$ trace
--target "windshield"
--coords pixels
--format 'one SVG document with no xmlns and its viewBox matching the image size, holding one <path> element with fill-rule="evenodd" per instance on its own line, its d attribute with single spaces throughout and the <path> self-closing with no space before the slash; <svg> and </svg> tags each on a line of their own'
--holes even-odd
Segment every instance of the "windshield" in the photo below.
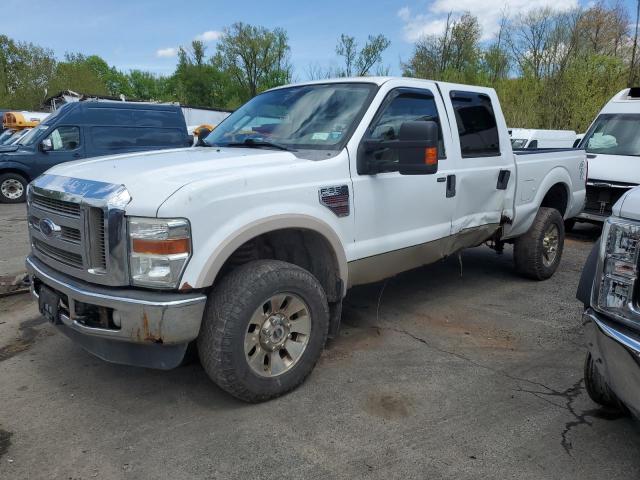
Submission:
<svg viewBox="0 0 640 480">
<path fill-rule="evenodd" d="M 31 130 L 20 139 L 16 144 L 25 146 L 33 144 L 40 135 L 40 133 L 50 128 L 46 125 L 41 124 Z"/>
<path fill-rule="evenodd" d="M 640 156 L 640 135 L 637 134 L 640 129 L 640 114 L 601 114 L 597 119 L 583 141 L 582 145 L 588 153 L 629 156 Z"/>
<path fill-rule="evenodd" d="M 9 129 L 0 133 L 0 145 L 3 145 L 15 132 L 15 130 L 10 130 Z"/>
<path fill-rule="evenodd" d="M 31 129 L 26 129 L 24 130 L 18 131 L 13 134 L 6 142 L 5 144 L 7 145 L 11 145 L 17 143 L 22 137 L 28 133 Z"/>
<path fill-rule="evenodd" d="M 328 84 L 305 85 L 269 91 L 255 97 L 233 113 L 205 138 L 205 143 L 211 146 L 223 146 L 256 145 L 262 143 L 268 143 L 293 149 L 335 150 L 341 148 L 348 139 L 357 121 L 368 104 L 368 100 L 375 90 L 375 85 L 364 83 L 336 83 Z"/>
</svg>

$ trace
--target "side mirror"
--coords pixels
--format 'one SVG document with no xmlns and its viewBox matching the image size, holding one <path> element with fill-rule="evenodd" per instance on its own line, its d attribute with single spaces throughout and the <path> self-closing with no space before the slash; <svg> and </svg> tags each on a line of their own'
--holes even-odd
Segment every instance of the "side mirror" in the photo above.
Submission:
<svg viewBox="0 0 640 480">
<path fill-rule="evenodd" d="M 389 140 L 365 140 L 359 145 L 357 160 L 357 170 L 359 174 L 375 174 L 381 171 L 397 171 L 403 175 L 412 175 L 435 174 L 438 169 L 438 140 L 439 128 L 437 123 L 433 121 L 409 121 L 401 124 L 398 133 L 397 139 Z M 383 161 L 373 159 L 382 152 L 390 152 L 395 154 L 391 159 Z"/>
<path fill-rule="evenodd" d="M 40 146 L 40 150 L 44 152 L 52 151 L 53 149 L 53 144 L 51 139 L 50 138 L 46 138 L 41 141 Z"/>
<path fill-rule="evenodd" d="M 435 174 L 438 170 L 438 126 L 436 122 L 432 121 L 411 121 L 401 124 L 398 137 L 398 147 L 399 173 L 403 175 L 414 175 Z"/>
<path fill-rule="evenodd" d="M 204 128 L 200 128 L 197 134 L 197 137 L 196 146 L 204 146 L 205 144 L 204 140 L 211 132 L 212 131 Z"/>
</svg>

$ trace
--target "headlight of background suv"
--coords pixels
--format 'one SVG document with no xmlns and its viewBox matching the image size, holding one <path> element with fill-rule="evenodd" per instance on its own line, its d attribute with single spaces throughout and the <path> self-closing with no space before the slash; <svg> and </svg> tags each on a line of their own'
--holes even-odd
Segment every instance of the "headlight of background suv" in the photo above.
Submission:
<svg viewBox="0 0 640 480">
<path fill-rule="evenodd" d="M 625 310 L 630 306 L 638 273 L 637 267 L 640 242 L 640 225 L 619 220 L 612 217 L 606 221 L 603 231 L 603 243 L 601 254 L 603 268 L 598 300 L 598 307 L 623 315 Z"/>
<path fill-rule="evenodd" d="M 130 253 L 129 260 L 132 284 L 140 286 L 163 288 L 176 288 L 182 273 L 190 257 L 191 251 L 190 225 L 187 219 L 164 219 L 128 217 L 128 228 L 130 243 Z"/>
<path fill-rule="evenodd" d="M 511 140 L 512 144 L 512 148 L 517 149 L 519 149 L 524 148 L 524 147 L 527 142 L 527 140 L 525 139 L 513 139 Z"/>
</svg>

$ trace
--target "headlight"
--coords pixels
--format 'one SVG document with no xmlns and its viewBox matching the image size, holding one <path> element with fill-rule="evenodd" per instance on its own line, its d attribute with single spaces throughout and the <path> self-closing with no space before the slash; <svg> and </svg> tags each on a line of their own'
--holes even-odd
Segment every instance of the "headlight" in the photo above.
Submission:
<svg viewBox="0 0 640 480">
<path fill-rule="evenodd" d="M 140 286 L 163 288 L 175 288 L 190 257 L 191 251 L 190 225 L 187 219 L 162 219 L 129 217 L 128 222 L 130 245 L 130 253 L 129 260 L 132 284 Z"/>
<path fill-rule="evenodd" d="M 640 242 L 640 225 L 621 221 L 612 217 L 607 220 L 604 227 L 603 236 L 604 240 L 601 253 L 603 269 L 598 299 L 598 306 L 603 309 L 618 311 L 622 314 L 621 310 L 627 309 L 631 304 L 638 273 L 637 267 Z"/>
<path fill-rule="evenodd" d="M 525 144 L 526 146 L 527 140 L 525 139 L 513 139 L 511 140 L 512 144 L 512 148 L 517 149 L 519 149 L 524 148 Z"/>
</svg>

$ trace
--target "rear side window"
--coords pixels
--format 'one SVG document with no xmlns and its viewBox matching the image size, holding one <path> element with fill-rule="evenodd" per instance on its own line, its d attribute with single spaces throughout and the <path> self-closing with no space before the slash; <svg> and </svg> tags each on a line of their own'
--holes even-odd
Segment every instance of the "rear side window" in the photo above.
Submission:
<svg viewBox="0 0 640 480">
<path fill-rule="evenodd" d="M 498 131 L 494 112 L 489 95 L 471 92 L 451 91 L 450 96 L 454 109 L 459 134 L 462 157 L 467 158 L 471 157 L 496 156 L 500 154 Z"/>
<path fill-rule="evenodd" d="M 91 132 L 92 140 L 94 147 L 109 149 L 120 149 L 150 147 L 177 147 L 186 145 L 186 138 L 183 132 L 179 129 L 164 129 L 133 127 L 92 127 Z"/>
</svg>

